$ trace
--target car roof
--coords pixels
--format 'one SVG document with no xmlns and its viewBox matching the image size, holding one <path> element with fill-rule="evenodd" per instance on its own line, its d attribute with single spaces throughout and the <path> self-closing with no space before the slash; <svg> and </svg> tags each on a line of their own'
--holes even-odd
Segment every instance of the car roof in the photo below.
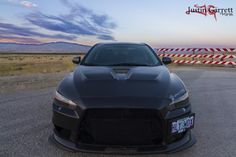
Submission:
<svg viewBox="0 0 236 157">
<path fill-rule="evenodd" d="M 95 45 L 147 45 L 144 43 L 140 43 L 126 42 L 109 42 L 107 43 L 98 43 Z"/>
</svg>

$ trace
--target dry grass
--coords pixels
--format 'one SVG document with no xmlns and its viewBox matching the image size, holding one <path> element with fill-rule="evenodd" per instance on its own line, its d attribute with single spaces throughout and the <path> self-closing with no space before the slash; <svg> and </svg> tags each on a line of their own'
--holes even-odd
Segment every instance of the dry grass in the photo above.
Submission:
<svg viewBox="0 0 236 157">
<path fill-rule="evenodd" d="M 27 74 L 46 73 L 51 73 L 68 72 L 72 71 L 75 67 L 75 66 L 77 66 L 72 63 L 72 58 L 79 55 L 65 54 L 0 54 L 0 76 L 6 76 L 23 75 Z M 173 60 L 192 60 L 192 58 L 182 58 L 178 57 L 178 58 L 174 57 Z M 204 66 L 225 66 L 223 65 L 201 65 Z M 196 59 L 195 57 L 195 60 L 203 61 L 203 58 L 200 58 Z M 171 64 L 171 66 L 178 66 L 178 64 Z M 211 59 L 206 59 L 209 60 L 213 60 Z M 80 56 L 83 57 L 83 55 Z"/>
<path fill-rule="evenodd" d="M 36 73 L 48 73 L 59 72 L 68 71 L 68 72 L 73 70 L 75 66 L 72 62 L 72 58 L 78 55 L 62 55 L 46 54 L 48 55 L 42 54 L 0 54 L 0 76 L 4 76 L 21 75 Z"/>
</svg>

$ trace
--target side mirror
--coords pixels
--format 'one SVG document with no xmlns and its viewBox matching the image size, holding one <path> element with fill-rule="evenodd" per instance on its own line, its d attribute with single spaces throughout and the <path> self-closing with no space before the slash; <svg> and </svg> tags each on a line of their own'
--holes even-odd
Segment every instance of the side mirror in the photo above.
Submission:
<svg viewBox="0 0 236 157">
<path fill-rule="evenodd" d="M 74 57 L 72 60 L 73 63 L 75 64 L 79 64 L 81 61 L 81 57 L 79 55 L 78 57 Z"/>
<path fill-rule="evenodd" d="M 172 61 L 173 60 L 169 57 L 163 57 L 162 60 L 163 63 L 166 64 L 166 65 L 171 63 Z"/>
</svg>

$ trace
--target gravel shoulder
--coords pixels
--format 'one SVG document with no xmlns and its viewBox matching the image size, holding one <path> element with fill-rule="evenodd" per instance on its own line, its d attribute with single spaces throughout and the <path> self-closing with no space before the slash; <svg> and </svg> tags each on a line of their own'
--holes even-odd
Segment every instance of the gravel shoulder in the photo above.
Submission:
<svg viewBox="0 0 236 157">
<path fill-rule="evenodd" d="M 0 77 L 0 94 L 9 93 L 20 92 L 18 91 L 36 90 L 51 87 L 55 87 L 63 77 L 69 74 L 68 72 L 59 72 L 61 73 L 57 73 L 39 74 L 30 74 L 17 76 L 8 76 Z"/>
</svg>

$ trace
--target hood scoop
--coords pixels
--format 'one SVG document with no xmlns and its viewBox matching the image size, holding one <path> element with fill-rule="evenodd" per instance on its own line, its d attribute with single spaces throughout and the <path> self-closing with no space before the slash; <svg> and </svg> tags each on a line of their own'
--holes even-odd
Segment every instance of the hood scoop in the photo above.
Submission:
<svg viewBox="0 0 236 157">
<path fill-rule="evenodd" d="M 112 75 L 114 79 L 119 80 L 125 80 L 129 79 L 129 73 L 130 69 L 128 68 L 113 68 L 113 72 L 112 70 L 111 75 Z"/>
<path fill-rule="evenodd" d="M 161 70 L 158 70 L 162 67 L 95 67 L 83 67 L 83 65 L 80 69 L 75 72 L 75 75 L 76 79 L 81 79 L 79 80 L 87 82 L 100 81 L 110 81 L 110 82 L 114 81 L 119 80 L 138 81 L 160 81 L 165 75 L 169 75 Z"/>
<path fill-rule="evenodd" d="M 113 68 L 113 71 L 118 74 L 128 74 L 128 73 L 130 69 L 128 68 Z"/>
</svg>

